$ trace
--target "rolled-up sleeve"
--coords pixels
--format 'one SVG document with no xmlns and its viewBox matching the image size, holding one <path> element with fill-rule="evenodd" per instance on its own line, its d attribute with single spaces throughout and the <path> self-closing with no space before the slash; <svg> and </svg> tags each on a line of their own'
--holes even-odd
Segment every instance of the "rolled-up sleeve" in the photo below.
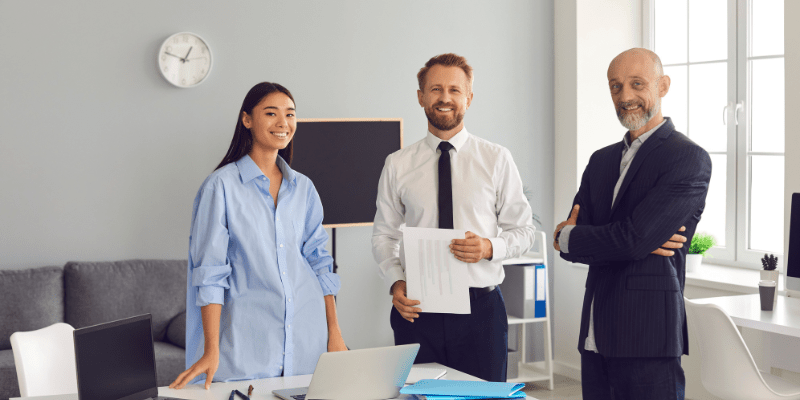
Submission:
<svg viewBox="0 0 800 400">
<path fill-rule="evenodd" d="M 337 295 L 341 287 L 341 283 L 338 275 L 333 272 L 333 259 L 325 248 L 328 240 L 328 235 L 322 225 L 323 217 L 323 209 L 321 201 L 316 190 L 312 184 L 309 189 L 306 213 L 306 219 L 303 240 L 302 252 L 304 257 L 315 273 L 322 289 L 324 295 Z"/>
<path fill-rule="evenodd" d="M 215 179 L 209 179 L 202 186 L 195 200 L 190 241 L 190 258 L 193 262 L 190 280 L 192 287 L 197 288 L 196 305 L 201 307 L 211 303 L 224 304 L 224 291 L 230 287 L 228 280 L 231 273 L 231 268 L 227 255 L 229 236 L 227 223 L 224 187 L 221 180 Z"/>
</svg>

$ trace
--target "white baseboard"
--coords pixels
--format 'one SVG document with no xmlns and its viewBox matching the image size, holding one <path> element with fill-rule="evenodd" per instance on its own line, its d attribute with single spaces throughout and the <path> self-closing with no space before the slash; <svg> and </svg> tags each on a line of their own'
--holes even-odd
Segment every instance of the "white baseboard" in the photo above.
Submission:
<svg viewBox="0 0 800 400">
<path fill-rule="evenodd" d="M 576 365 L 554 360 L 554 373 L 568 377 L 576 380 L 580 382 L 581 380 L 581 370 L 580 365 Z"/>
</svg>

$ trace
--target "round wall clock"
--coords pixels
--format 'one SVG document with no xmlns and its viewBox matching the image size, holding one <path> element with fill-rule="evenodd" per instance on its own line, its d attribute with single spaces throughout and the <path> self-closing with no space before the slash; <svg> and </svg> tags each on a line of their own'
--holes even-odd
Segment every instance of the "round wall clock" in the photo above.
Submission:
<svg viewBox="0 0 800 400">
<path fill-rule="evenodd" d="M 166 80 L 177 87 L 186 88 L 195 86 L 203 82 L 210 72 L 212 65 L 212 57 L 210 49 L 205 41 L 196 34 L 188 32 L 181 32 L 172 35 L 163 42 L 158 54 L 158 69 Z"/>
</svg>

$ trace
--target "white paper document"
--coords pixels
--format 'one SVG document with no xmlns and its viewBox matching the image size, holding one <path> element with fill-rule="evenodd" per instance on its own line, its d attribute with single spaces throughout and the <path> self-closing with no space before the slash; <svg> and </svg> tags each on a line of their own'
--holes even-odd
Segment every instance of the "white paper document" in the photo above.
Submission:
<svg viewBox="0 0 800 400">
<path fill-rule="evenodd" d="M 537 287 L 536 292 L 536 301 L 545 301 L 545 292 L 546 272 L 545 268 L 536 268 L 536 283 Z"/>
<path fill-rule="evenodd" d="M 406 283 L 407 281 L 407 298 L 414 300 L 420 300 L 422 312 L 435 313 L 470 314 L 469 282 L 465 263 L 456 259 L 450 251 L 449 245 L 452 239 L 465 239 L 466 230 L 460 230 L 405 227 L 403 231 Z"/>
</svg>

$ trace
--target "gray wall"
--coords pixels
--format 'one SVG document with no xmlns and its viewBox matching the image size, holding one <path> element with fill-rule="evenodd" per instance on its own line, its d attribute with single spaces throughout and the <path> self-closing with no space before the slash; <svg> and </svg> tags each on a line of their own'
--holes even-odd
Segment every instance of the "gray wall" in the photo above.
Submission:
<svg viewBox="0 0 800 400">
<path fill-rule="evenodd" d="M 403 117 L 406 145 L 425 137 L 426 119 L 416 100 L 416 71 L 433 55 L 451 51 L 465 56 L 476 70 L 474 101 L 465 119 L 469 131 L 510 148 L 525 184 L 533 188 L 532 208 L 545 222 L 545 232 L 552 233 L 553 185 L 553 1 L 253 1 L 249 2 L 139 1 L 133 2 L 0 0 L 0 269 L 64 264 L 68 260 L 115 260 L 131 258 L 186 258 L 192 201 L 201 182 L 213 170 L 228 148 L 242 99 L 251 86 L 263 80 L 279 82 L 294 92 L 300 118 L 369 117 Z M 371 227 L 337 229 L 337 256 L 344 287 L 339 297 L 341 325 L 351 348 L 392 344 L 388 320 L 390 301 L 371 255 Z M 156 69 L 156 55 L 162 40 L 179 31 L 196 32 L 209 43 L 215 62 L 209 78 L 197 88 L 177 89 L 166 82 Z"/>
</svg>

